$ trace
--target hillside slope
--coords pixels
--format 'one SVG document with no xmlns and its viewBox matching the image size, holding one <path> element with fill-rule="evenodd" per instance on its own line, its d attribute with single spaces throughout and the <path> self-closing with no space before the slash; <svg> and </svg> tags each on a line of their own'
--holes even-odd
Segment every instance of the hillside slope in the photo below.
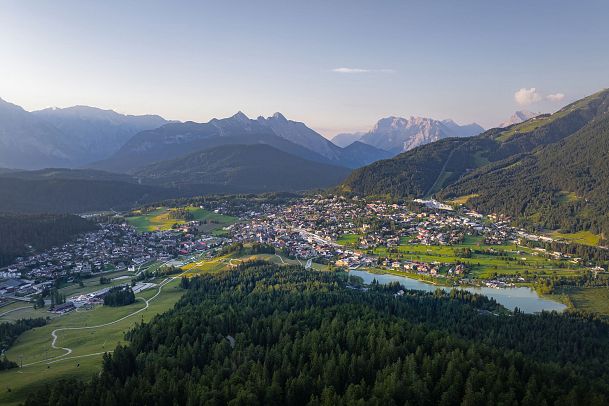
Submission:
<svg viewBox="0 0 609 406">
<path fill-rule="evenodd" d="M 525 221 L 532 221 L 550 229 L 562 228 L 568 231 L 587 230 L 609 236 L 609 163 L 607 157 L 609 150 L 609 114 L 605 113 L 572 135 L 554 144 L 548 145 L 531 153 L 500 161 L 492 165 L 488 165 L 465 176 L 439 193 L 439 198 L 448 199 L 459 196 L 476 194 L 467 204 L 486 212 L 501 212 Z"/>
<path fill-rule="evenodd" d="M 155 186 L 137 184 L 135 179 L 120 175 L 92 171 L 70 170 L 44 170 L 29 172 L 10 172 L 0 176 L 0 212 L 23 213 L 76 213 L 115 209 L 127 209 L 139 204 L 147 203 L 177 196 L 175 191 Z"/>
<path fill-rule="evenodd" d="M 606 184 L 609 180 L 604 158 L 608 150 L 606 129 L 609 109 L 609 91 L 605 90 L 571 104 L 551 115 L 543 115 L 503 129 L 493 129 L 475 137 L 446 139 L 414 149 L 389 160 L 381 161 L 355 171 L 341 186 L 342 191 L 362 195 L 388 195 L 404 197 L 421 197 L 435 194 L 443 200 L 468 195 L 481 195 L 470 200 L 471 204 L 481 210 L 503 212 L 519 218 L 538 222 L 551 228 L 564 227 L 570 230 L 591 229 L 608 233 L 606 217 Z M 566 213 L 570 213 L 572 219 L 568 221 Z"/>
<path fill-rule="evenodd" d="M 255 145 L 226 145 L 198 152 L 176 159 L 156 163 L 136 172 L 137 175 L 155 184 L 203 193 L 210 187 L 224 187 L 227 191 L 240 192 L 281 191 L 290 191 L 333 186 L 342 181 L 349 173 L 349 169 L 309 161 L 284 152 L 265 144 Z"/>
</svg>

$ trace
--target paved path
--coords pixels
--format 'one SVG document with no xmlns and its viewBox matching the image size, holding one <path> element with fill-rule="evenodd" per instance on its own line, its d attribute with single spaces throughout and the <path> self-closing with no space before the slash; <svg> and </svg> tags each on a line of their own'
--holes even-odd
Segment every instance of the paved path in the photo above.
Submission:
<svg viewBox="0 0 609 406">
<path fill-rule="evenodd" d="M 51 333 L 52 338 L 51 347 L 54 349 L 60 349 L 65 351 L 65 353 L 61 355 L 22 365 L 24 366 L 28 366 L 40 363 L 46 362 L 50 363 L 60 361 L 66 359 L 70 359 L 103 354 L 104 352 L 68 357 L 73 351 L 70 347 L 61 347 L 56 345 L 57 339 L 58 339 L 57 332 L 64 331 L 69 331 L 91 329 L 99 328 L 115 324 L 148 309 L 150 301 L 154 300 L 161 292 L 162 288 L 168 283 L 177 278 L 178 277 L 171 277 L 166 279 L 159 285 L 157 293 L 154 296 L 147 300 L 140 297 L 137 298 L 145 301 L 145 306 L 142 308 L 118 319 L 111 322 L 93 326 L 75 327 L 67 327 L 55 329 Z M 110 350 L 105 352 L 111 352 Z"/>
<path fill-rule="evenodd" d="M 25 309 L 32 308 L 34 307 L 32 306 L 24 306 L 22 307 L 16 308 L 5 312 L 0 314 L 0 317 L 4 316 L 13 312 Z"/>
</svg>

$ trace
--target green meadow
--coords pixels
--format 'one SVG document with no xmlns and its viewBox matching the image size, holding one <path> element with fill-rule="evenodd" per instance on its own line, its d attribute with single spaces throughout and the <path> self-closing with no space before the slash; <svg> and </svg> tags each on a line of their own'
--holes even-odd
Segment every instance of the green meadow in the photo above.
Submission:
<svg viewBox="0 0 609 406">
<path fill-rule="evenodd" d="M 549 235 L 554 238 L 566 240 L 570 242 L 586 245 L 593 246 L 598 246 L 602 237 L 589 231 L 582 231 L 574 233 L 563 233 L 556 231 Z"/>
<path fill-rule="evenodd" d="M 23 363 L 23 367 L 0 372 L 0 405 L 16 405 L 23 402 L 28 392 L 50 381 L 70 377 L 85 378 L 94 374 L 101 368 L 102 352 L 113 350 L 116 345 L 125 342 L 124 334 L 138 322 L 148 321 L 153 317 L 170 309 L 177 302 L 184 292 L 179 286 L 179 280 L 175 280 L 163 286 L 160 294 L 149 302 L 149 307 L 131 316 L 135 312 L 145 308 L 145 299 L 150 299 L 158 292 L 157 287 L 137 294 L 138 300 L 134 304 L 117 308 L 98 306 L 90 310 L 76 311 L 54 318 L 47 325 L 23 333 L 6 353 L 8 358 L 18 363 Z M 62 358 L 66 350 L 51 348 L 51 333 L 54 329 L 79 327 L 79 329 L 58 331 L 56 346 L 70 348 L 73 352 Z M 38 310 L 40 316 L 51 314 L 44 310 Z M 100 327 L 94 327 L 107 323 L 113 323 Z M 161 283 L 161 278 L 154 283 Z M 48 358 L 60 357 L 54 360 Z"/>
<path fill-rule="evenodd" d="M 180 219 L 172 218 L 171 213 L 177 209 L 174 208 L 160 207 L 148 213 L 126 217 L 126 221 L 140 232 L 161 231 L 170 230 L 174 224 L 183 224 L 187 221 Z M 219 230 L 228 225 L 235 223 L 238 219 L 235 217 L 219 214 L 193 206 L 183 208 L 192 213 L 192 220 L 207 222 L 200 227 L 202 232 L 211 232 Z"/>
<path fill-rule="evenodd" d="M 563 260 L 548 260 L 530 248 L 514 245 L 489 245 L 481 244 L 482 238 L 478 237 L 467 237 L 463 243 L 450 246 L 433 246 L 410 244 L 403 239 L 401 244 L 397 248 L 397 252 L 392 252 L 385 247 L 379 247 L 372 250 L 375 255 L 392 259 L 409 260 L 430 263 L 452 264 L 458 261 L 466 264 L 472 269 L 474 277 L 483 278 L 491 278 L 495 273 L 505 275 L 513 275 L 518 273 L 543 274 L 571 275 L 580 269 L 575 265 Z M 496 253 L 472 253 L 471 257 L 467 258 L 457 256 L 455 251 L 467 248 L 476 251 L 492 250 Z"/>
</svg>

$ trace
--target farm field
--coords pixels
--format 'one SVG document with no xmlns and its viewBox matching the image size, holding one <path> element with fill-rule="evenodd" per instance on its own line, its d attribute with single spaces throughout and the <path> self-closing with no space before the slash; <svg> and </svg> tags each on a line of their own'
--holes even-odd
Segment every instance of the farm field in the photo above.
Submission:
<svg viewBox="0 0 609 406">
<path fill-rule="evenodd" d="M 410 244 L 403 239 L 395 252 L 391 252 L 385 247 L 378 247 L 373 250 L 374 254 L 382 257 L 431 263 L 454 263 L 458 261 L 466 264 L 473 270 L 473 276 L 480 278 L 489 278 L 496 274 L 513 275 L 517 273 L 544 274 L 570 275 L 579 270 L 576 265 L 563 260 L 549 260 L 538 254 L 531 248 L 514 245 L 488 245 L 480 244 L 481 238 L 468 236 L 462 244 L 447 246 L 433 246 Z M 473 251 L 471 257 L 467 258 L 457 256 L 456 251 L 462 249 L 469 249 Z M 495 253 L 488 253 L 474 252 L 476 251 L 493 250 Z"/>
<path fill-rule="evenodd" d="M 174 224 L 183 224 L 187 222 L 184 219 L 172 218 L 172 212 L 177 210 L 174 208 L 170 208 L 160 207 L 155 210 L 148 213 L 139 215 L 126 217 L 127 222 L 134 227 L 140 232 L 144 232 L 170 230 Z M 196 207 L 191 206 L 183 208 L 192 214 L 192 220 L 196 220 L 204 222 L 201 227 L 201 231 L 206 232 L 211 232 L 219 230 L 228 225 L 235 223 L 238 219 L 234 217 L 215 213 Z"/>
<path fill-rule="evenodd" d="M 86 378 L 100 369 L 103 352 L 113 350 L 118 343 L 124 343 L 124 333 L 141 321 L 146 322 L 156 315 L 170 309 L 177 302 L 184 292 L 179 286 L 179 280 L 175 279 L 163 286 L 160 294 L 153 299 L 159 289 L 150 289 L 137 295 L 139 299 L 134 304 L 116 308 L 99 306 L 87 311 L 75 311 L 56 318 L 45 326 L 27 331 L 21 335 L 7 353 L 7 358 L 23 363 L 24 367 L 0 372 L 0 405 L 16 405 L 24 400 L 28 392 L 52 380 L 70 377 Z M 51 347 L 51 332 L 56 329 L 78 327 L 78 330 L 70 330 L 58 331 L 56 346 L 68 348 L 73 351 L 68 355 L 64 349 L 55 349 Z M 145 306 L 145 299 L 150 300 L 148 309 L 143 310 Z M 53 357 L 61 357 L 56 360 L 43 361 Z M 105 326 L 95 327 L 107 323 L 112 323 Z M 160 278 L 154 283 L 162 283 Z M 47 310 L 39 310 L 47 315 Z"/>
</svg>

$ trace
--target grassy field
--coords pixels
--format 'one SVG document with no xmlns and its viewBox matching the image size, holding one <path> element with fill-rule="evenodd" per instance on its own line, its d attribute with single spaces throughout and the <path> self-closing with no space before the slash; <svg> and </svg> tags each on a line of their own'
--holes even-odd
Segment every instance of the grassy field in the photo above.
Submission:
<svg viewBox="0 0 609 406">
<path fill-rule="evenodd" d="M 436 262 L 449 264 L 459 261 L 469 265 L 473 272 L 473 276 L 480 278 L 489 278 L 496 274 L 512 275 L 518 273 L 544 274 L 571 275 L 578 270 L 573 264 L 568 263 L 568 268 L 559 267 L 560 261 L 547 259 L 538 255 L 531 248 L 512 245 L 479 245 L 481 238 L 467 237 L 462 244 L 450 246 L 431 246 L 402 243 L 397 249 L 397 253 L 390 252 L 384 247 L 374 248 L 374 254 L 384 257 L 430 263 Z M 497 254 L 472 254 L 471 258 L 463 258 L 455 256 L 455 250 L 466 248 L 473 250 L 494 250 Z"/>
<path fill-rule="evenodd" d="M 176 209 L 161 207 L 148 213 L 135 216 L 126 217 L 127 222 L 134 227 L 140 232 L 159 231 L 171 229 L 174 224 L 184 224 L 186 220 L 176 219 L 171 217 L 171 212 Z M 220 230 L 224 227 L 236 222 L 238 218 L 215 213 L 196 207 L 185 207 L 185 209 L 192 213 L 192 220 L 207 222 L 202 225 L 201 231 L 206 232 L 210 232 Z"/>
<path fill-rule="evenodd" d="M 568 287 L 555 294 L 548 296 L 551 298 L 559 300 L 573 308 L 601 314 L 609 316 L 609 288 L 601 287 L 582 288 L 576 287 Z"/>
<path fill-rule="evenodd" d="M 204 273 L 215 273 L 227 270 L 238 265 L 243 262 L 258 260 L 263 260 L 278 264 L 303 265 L 307 261 L 295 259 L 290 259 L 283 256 L 270 254 L 240 255 L 232 253 L 227 255 L 215 257 L 212 259 L 204 259 L 190 263 L 181 268 L 185 271 L 184 276 L 192 277 Z M 318 270 L 326 270 L 327 266 L 313 262 L 311 268 Z"/>
<path fill-rule="evenodd" d="M 0 308 L 0 322 L 13 321 L 20 319 L 27 318 L 36 318 L 40 317 L 44 318 L 49 317 L 53 318 L 57 316 L 50 313 L 45 309 L 34 309 L 31 304 L 26 302 L 17 301 L 5 306 Z"/>
<path fill-rule="evenodd" d="M 567 240 L 575 243 L 593 246 L 597 246 L 601 239 L 601 237 L 589 231 L 582 231 L 575 233 L 561 233 L 557 231 L 551 233 L 550 236 L 554 238 Z"/>
<path fill-rule="evenodd" d="M 100 369 L 102 355 L 88 355 L 111 350 L 119 343 L 124 343 L 124 334 L 138 322 L 150 320 L 153 316 L 171 308 L 185 292 L 178 287 L 179 281 L 175 280 L 164 286 L 159 295 L 149 303 L 149 308 L 114 324 L 101 327 L 57 332 L 57 346 L 70 348 L 74 351 L 64 359 L 49 363 L 40 361 L 65 354 L 64 350 L 51 348 L 51 333 L 54 329 L 69 327 L 90 327 L 115 321 L 145 307 L 144 299 L 149 299 L 157 293 L 157 288 L 138 293 L 139 300 L 132 305 L 115 308 L 100 306 L 88 311 L 72 312 L 52 320 L 48 325 L 25 332 L 7 352 L 7 357 L 16 362 L 23 362 L 23 368 L 0 372 L 0 405 L 15 405 L 23 401 L 28 392 L 52 380 L 68 377 L 86 378 Z"/>
<path fill-rule="evenodd" d="M 470 195 L 466 195 L 460 196 L 447 202 L 448 204 L 457 206 L 466 204 L 469 200 L 475 197 L 479 197 L 479 194 L 468 194 Z"/>
<path fill-rule="evenodd" d="M 352 234 L 346 233 L 348 234 L 343 234 L 337 239 L 337 243 L 341 245 L 348 246 L 357 246 L 359 239 L 362 236 L 359 234 Z"/>
</svg>

